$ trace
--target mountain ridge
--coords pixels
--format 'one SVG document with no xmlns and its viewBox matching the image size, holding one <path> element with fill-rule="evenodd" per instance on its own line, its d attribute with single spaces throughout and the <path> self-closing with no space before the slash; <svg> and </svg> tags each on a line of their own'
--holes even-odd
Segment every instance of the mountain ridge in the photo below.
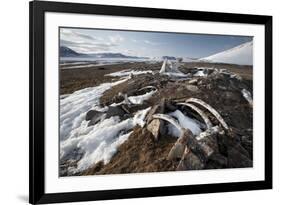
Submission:
<svg viewBox="0 0 281 205">
<path fill-rule="evenodd" d="M 124 58 L 141 59 L 145 59 L 148 57 L 143 57 L 133 56 L 125 55 L 121 53 L 106 52 L 102 53 L 88 53 L 90 54 L 79 53 L 68 47 L 64 46 L 60 46 L 60 57 L 86 57 L 103 58 Z"/>
</svg>

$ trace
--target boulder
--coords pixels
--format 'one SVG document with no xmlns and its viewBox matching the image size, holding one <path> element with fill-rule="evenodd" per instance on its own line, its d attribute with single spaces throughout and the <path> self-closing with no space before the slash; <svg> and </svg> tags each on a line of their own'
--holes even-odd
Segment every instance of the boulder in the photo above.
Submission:
<svg viewBox="0 0 281 205">
<path fill-rule="evenodd" d="M 91 110 L 87 112 L 86 117 L 86 119 L 85 117 L 86 121 L 89 121 L 88 126 L 94 125 L 99 122 L 105 118 L 105 113 L 103 112 L 98 111 L 94 110 Z"/>
<path fill-rule="evenodd" d="M 199 90 L 197 86 L 193 85 L 186 85 L 186 87 L 185 85 L 186 89 L 192 92 L 198 92 L 198 90 Z"/>
<path fill-rule="evenodd" d="M 196 77 L 195 79 L 193 79 L 187 82 L 190 84 L 197 84 L 198 80 Z"/>
<path fill-rule="evenodd" d="M 204 165 L 200 160 L 190 149 L 186 147 L 184 154 L 177 168 L 176 169 L 177 171 L 192 170 L 200 170 L 204 168 Z"/>
<path fill-rule="evenodd" d="M 154 137 L 155 140 L 158 140 L 161 128 L 162 124 L 163 126 L 163 121 L 162 123 L 159 119 L 153 119 L 147 127 L 147 130 L 151 132 Z"/>
<path fill-rule="evenodd" d="M 115 106 L 117 107 L 109 106 L 107 111 L 106 114 L 105 119 L 115 116 L 119 116 L 121 120 L 122 118 L 123 120 L 123 117 L 126 113 L 122 108 L 121 106 Z"/>
<path fill-rule="evenodd" d="M 104 113 L 99 111 L 93 110 L 91 110 L 87 112 L 86 117 L 86 121 L 88 121 L 92 119 L 92 118 L 101 114 L 102 114 Z"/>
<path fill-rule="evenodd" d="M 252 161 L 249 157 L 249 155 L 245 149 L 243 149 L 241 145 L 238 145 L 233 147 L 229 149 L 228 150 L 228 167 L 233 168 L 250 167 L 254 166 Z"/>
</svg>

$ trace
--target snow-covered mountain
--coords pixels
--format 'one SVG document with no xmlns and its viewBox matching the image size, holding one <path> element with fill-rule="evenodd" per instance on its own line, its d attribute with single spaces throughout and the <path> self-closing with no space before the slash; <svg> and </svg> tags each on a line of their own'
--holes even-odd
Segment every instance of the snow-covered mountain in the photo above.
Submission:
<svg viewBox="0 0 281 205">
<path fill-rule="evenodd" d="M 63 57 L 76 57 L 80 56 L 80 54 L 69 48 L 65 46 L 61 46 L 59 52 L 60 52 L 60 56 Z"/>
<path fill-rule="evenodd" d="M 251 42 L 247 42 L 235 47 L 213 55 L 209 56 L 210 57 L 201 58 L 201 60 L 206 61 L 222 63 L 236 64 L 243 65 L 253 65 L 253 41 L 249 41 Z"/>
<path fill-rule="evenodd" d="M 60 50 L 59 50 L 61 58 L 62 57 L 81 57 L 98 58 L 120 58 L 137 59 L 147 59 L 147 57 L 143 57 L 131 56 L 125 55 L 121 53 L 110 53 L 112 52 L 104 53 L 93 53 L 89 54 L 79 53 L 65 46 L 60 46 Z"/>
</svg>

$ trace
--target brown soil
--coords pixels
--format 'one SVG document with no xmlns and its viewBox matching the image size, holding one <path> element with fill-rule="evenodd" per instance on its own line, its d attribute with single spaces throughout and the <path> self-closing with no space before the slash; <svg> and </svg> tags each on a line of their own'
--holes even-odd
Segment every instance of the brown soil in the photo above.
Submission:
<svg viewBox="0 0 281 205">
<path fill-rule="evenodd" d="M 119 147 L 117 152 L 112 158 L 110 162 L 105 166 L 101 163 L 95 165 L 82 173 L 82 175 L 105 174 L 135 173 L 150 172 L 171 171 L 175 169 L 178 162 L 174 161 L 170 161 L 166 159 L 171 148 L 176 140 L 175 137 L 166 136 L 162 138 L 158 141 L 154 141 L 152 134 L 145 129 L 141 129 L 140 127 L 136 127 L 133 133 L 126 142 L 125 142 Z"/>
<path fill-rule="evenodd" d="M 156 64 L 150 65 L 141 62 L 139 63 L 127 63 L 111 65 L 96 66 L 83 68 L 65 69 L 62 65 L 59 72 L 60 78 L 60 94 L 69 94 L 73 92 L 84 88 L 96 86 L 102 83 L 111 82 L 115 77 L 105 76 L 105 75 L 110 73 L 128 69 L 145 70 L 158 69 L 160 65 Z"/>
</svg>

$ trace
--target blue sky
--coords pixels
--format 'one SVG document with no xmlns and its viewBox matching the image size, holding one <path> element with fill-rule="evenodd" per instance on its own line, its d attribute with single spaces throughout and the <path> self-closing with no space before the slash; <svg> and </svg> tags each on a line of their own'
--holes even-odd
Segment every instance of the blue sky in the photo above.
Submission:
<svg viewBox="0 0 281 205">
<path fill-rule="evenodd" d="M 209 35 L 203 34 L 172 33 L 150 32 L 121 31 L 115 30 L 84 29 L 83 29 L 61 28 L 60 31 L 60 43 L 62 46 L 66 46 L 80 53 L 96 53 L 107 52 L 122 53 L 128 55 L 148 57 L 159 57 L 167 55 L 169 56 L 198 58 L 210 56 L 211 55 L 234 47 L 241 44 L 252 40 L 252 37 L 242 36 Z"/>
</svg>

